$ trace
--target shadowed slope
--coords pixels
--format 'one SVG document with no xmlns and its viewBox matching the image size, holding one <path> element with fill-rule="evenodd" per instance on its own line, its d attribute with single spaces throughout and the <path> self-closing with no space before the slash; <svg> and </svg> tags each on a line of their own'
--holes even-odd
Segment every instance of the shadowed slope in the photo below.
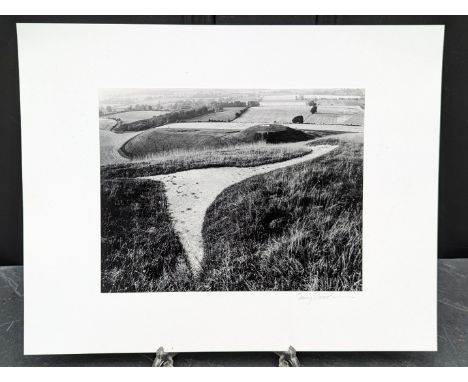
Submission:
<svg viewBox="0 0 468 382">
<path fill-rule="evenodd" d="M 308 133 L 286 126 L 274 124 L 263 124 L 250 127 L 234 135 L 234 139 L 245 142 L 249 142 L 264 141 L 268 143 L 279 143 L 296 142 L 310 140 L 320 136 L 318 133 Z"/>
</svg>

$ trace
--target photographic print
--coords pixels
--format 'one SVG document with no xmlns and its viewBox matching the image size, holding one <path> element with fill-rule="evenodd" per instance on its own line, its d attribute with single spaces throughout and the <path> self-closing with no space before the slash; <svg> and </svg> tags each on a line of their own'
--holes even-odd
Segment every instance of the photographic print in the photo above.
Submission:
<svg viewBox="0 0 468 382">
<path fill-rule="evenodd" d="M 163 346 L 166 352 L 277 351 L 292 346 L 298 351 L 429 351 L 437 348 L 437 211 L 440 99 L 443 38 L 442 26 L 352 26 L 41 24 L 18 24 L 24 221 L 24 354 L 150 353 Z M 227 54 L 226 45 L 236 48 Z"/>
<path fill-rule="evenodd" d="M 101 166 L 101 292 L 267 291 L 362 291 L 362 239 L 363 161 L 365 89 L 334 88 L 330 89 L 101 89 L 99 96 L 99 122 Z"/>
</svg>

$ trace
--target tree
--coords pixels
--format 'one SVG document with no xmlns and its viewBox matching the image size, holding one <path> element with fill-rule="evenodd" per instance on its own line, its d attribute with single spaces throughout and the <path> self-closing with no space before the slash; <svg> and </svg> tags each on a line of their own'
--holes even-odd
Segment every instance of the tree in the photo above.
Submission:
<svg viewBox="0 0 468 382">
<path fill-rule="evenodd" d="M 304 121 L 304 119 L 302 115 L 298 115 L 300 116 L 297 116 L 292 119 L 292 123 L 298 123 L 302 124 Z"/>
<path fill-rule="evenodd" d="M 312 106 L 311 110 L 310 110 L 312 114 L 315 114 L 317 111 L 317 107 L 318 107 L 317 103 L 313 100 L 312 100 L 307 103 L 309 104 L 307 105 Z"/>
</svg>

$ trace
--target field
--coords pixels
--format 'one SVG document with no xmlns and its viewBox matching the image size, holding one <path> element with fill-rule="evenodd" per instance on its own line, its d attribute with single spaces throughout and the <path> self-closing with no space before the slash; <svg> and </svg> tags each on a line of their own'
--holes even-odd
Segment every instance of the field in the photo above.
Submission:
<svg viewBox="0 0 468 382">
<path fill-rule="evenodd" d="M 188 150 L 192 148 L 202 149 L 212 147 L 221 147 L 229 144 L 228 140 L 228 136 L 237 132 L 232 130 L 193 130 L 187 131 L 183 129 L 172 129 L 156 128 L 145 131 L 127 142 L 121 149 L 129 158 L 144 158 L 149 155 L 160 152 L 178 150 Z"/>
<path fill-rule="evenodd" d="M 267 103 L 272 102 L 298 102 L 297 98 L 295 94 L 271 94 L 273 95 L 269 95 L 263 96 L 262 101 L 263 102 Z"/>
<path fill-rule="evenodd" d="M 198 117 L 193 118 L 188 120 L 188 122 L 230 122 L 237 118 L 236 113 L 241 113 L 242 110 L 246 108 L 242 107 L 227 107 L 223 109 L 225 110 L 219 112 L 206 114 Z"/>
<path fill-rule="evenodd" d="M 150 136 L 148 140 L 139 138 L 132 142 L 126 150 L 122 150 L 123 146 L 134 137 L 144 132 L 136 132 L 118 133 L 108 130 L 100 129 L 100 143 L 101 165 L 106 166 L 114 164 L 121 164 L 129 161 L 129 157 L 144 159 L 158 152 L 190 149 L 187 151 L 199 150 L 203 148 L 196 145 L 204 141 L 203 146 L 217 147 L 226 145 L 219 141 L 221 137 L 227 137 L 251 127 L 256 124 L 244 124 L 226 123 L 207 122 L 203 123 L 180 123 L 165 125 L 164 128 L 157 128 L 149 130 L 143 133 Z M 331 125 L 331 129 L 322 126 L 314 125 L 314 129 L 310 129 L 307 131 L 315 137 L 318 135 L 334 132 L 335 127 Z M 168 134 L 167 131 L 174 131 L 174 134 Z M 129 147 L 135 146 L 135 151 Z M 127 149 L 132 152 L 125 153 Z M 341 126 L 336 126 L 340 129 L 343 130 Z M 229 127 L 233 127 L 232 131 Z"/>
<path fill-rule="evenodd" d="M 365 104 L 363 98 L 357 98 L 359 99 L 353 98 L 344 99 L 332 98 L 329 98 L 325 99 L 320 99 L 320 104 L 323 106 L 357 106 L 361 109 L 364 109 Z"/>
<path fill-rule="evenodd" d="M 347 125 L 354 126 L 363 126 L 364 124 L 364 114 L 362 113 L 352 115 L 349 119 L 346 119 L 343 123 Z"/>
<path fill-rule="evenodd" d="M 178 150 L 165 152 L 158 154 L 139 160 L 134 160 L 101 167 L 101 179 L 142 177 L 173 173 L 187 170 L 214 167 L 242 167 L 257 166 L 286 160 L 307 154 L 312 150 L 309 147 L 292 144 L 280 144 L 272 145 L 262 142 L 251 144 L 243 144 L 215 149 L 211 148 L 202 150 Z"/>
<path fill-rule="evenodd" d="M 157 116 L 162 115 L 168 113 L 168 111 L 151 111 L 147 110 L 149 111 L 129 111 L 118 113 L 113 114 L 106 116 L 109 118 L 115 119 L 119 119 L 124 123 L 128 123 L 151 118 L 154 116 Z"/>
<path fill-rule="evenodd" d="M 125 133 L 117 134 L 107 130 L 100 130 L 100 154 L 101 166 L 118 163 L 126 162 L 127 158 L 123 157 L 119 151 L 120 147 L 127 141 L 139 133 Z"/>
<path fill-rule="evenodd" d="M 187 130 L 191 129 L 198 130 L 206 129 L 211 130 L 218 130 L 216 129 L 225 130 L 242 130 L 251 126 L 255 125 L 255 123 L 238 123 L 237 121 L 229 122 L 191 122 L 187 121 L 187 122 L 172 123 L 170 124 L 164 125 L 164 129 L 183 129 Z"/>
<path fill-rule="evenodd" d="M 213 130 L 235 130 L 240 131 L 256 125 L 259 123 L 247 122 L 243 123 L 236 120 L 232 122 L 183 122 L 164 125 L 163 129 L 174 129 L 178 130 L 182 129 L 187 130 L 200 130 L 204 129 Z M 363 130 L 362 126 L 357 126 L 334 124 L 301 124 L 283 123 L 282 125 L 288 126 L 297 129 L 308 131 L 312 130 L 317 131 L 351 132 L 362 132 Z"/>
<path fill-rule="evenodd" d="M 232 130 L 211 130 L 207 129 L 195 130 L 154 128 L 146 131 L 129 140 L 122 146 L 120 150 L 126 157 L 134 159 L 144 159 L 151 155 L 167 151 L 196 149 L 201 150 L 209 148 L 217 148 L 248 143 L 254 143 L 261 140 L 270 143 L 284 143 L 310 140 L 327 133 L 309 131 L 307 133 L 286 126 L 276 125 L 256 125 L 240 131 Z"/>
<path fill-rule="evenodd" d="M 287 124 L 291 123 L 294 117 L 300 115 L 304 116 L 304 124 L 332 125 L 343 124 L 352 117 L 363 112 L 357 106 L 353 107 L 347 106 L 336 106 L 318 107 L 318 112 L 314 114 L 310 113 L 310 107 L 301 102 L 288 103 L 274 103 L 272 104 L 262 103 L 262 106 L 249 108 L 245 113 L 235 120 L 237 123 L 267 123 L 271 121 L 275 123 Z M 360 121 L 356 119 L 356 123 Z"/>
<path fill-rule="evenodd" d="M 102 130 L 110 130 L 115 126 L 117 122 L 115 120 L 111 119 L 104 118 L 100 118 L 99 121 L 99 129 Z"/>
</svg>

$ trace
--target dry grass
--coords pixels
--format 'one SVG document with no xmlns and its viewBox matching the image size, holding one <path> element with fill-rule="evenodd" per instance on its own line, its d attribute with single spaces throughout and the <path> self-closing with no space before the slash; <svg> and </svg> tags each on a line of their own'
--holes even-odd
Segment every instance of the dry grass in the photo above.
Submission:
<svg viewBox="0 0 468 382">
<path fill-rule="evenodd" d="M 364 124 L 364 113 L 358 113 L 353 115 L 345 121 L 342 123 L 346 125 L 359 126 L 363 126 Z"/>
<path fill-rule="evenodd" d="M 205 255 L 197 288 L 204 290 L 275 290 L 279 291 L 296 290 L 341 291 L 362 290 L 362 142 L 339 139 L 321 139 L 318 143 L 339 143 L 340 147 L 324 157 L 317 160 L 252 178 L 226 189 L 216 200 L 208 210 L 203 229 L 205 245 Z"/>
<path fill-rule="evenodd" d="M 178 150 L 168 151 L 152 155 L 125 163 L 105 166 L 101 166 L 101 179 L 114 178 L 128 178 L 166 174 L 187 170 L 211 167 L 247 167 L 254 166 L 282 161 L 305 155 L 311 151 L 311 148 L 294 144 L 280 144 L 270 145 L 263 142 L 231 146 L 215 149 L 183 150 Z"/>
<path fill-rule="evenodd" d="M 340 147 L 322 158 L 248 179 L 223 191 L 208 210 L 203 229 L 205 252 L 201 273 L 196 277 L 192 275 L 182 246 L 174 230 L 168 211 L 164 187 L 160 182 L 138 179 L 102 179 L 102 292 L 206 291 L 247 290 L 268 291 L 308 290 L 325 291 L 356 291 L 362 288 L 362 134 L 349 133 L 315 140 L 308 145 L 337 143 Z M 137 161 L 129 164 L 150 172 L 173 172 L 175 168 L 219 166 L 236 163 L 241 166 L 249 162 L 279 161 L 286 157 L 306 154 L 310 148 L 293 144 L 268 145 L 264 142 L 214 150 L 168 152 L 147 159 L 156 167 L 145 168 L 149 163 Z"/>
<path fill-rule="evenodd" d="M 203 129 L 195 130 L 154 128 L 139 134 L 125 143 L 120 150 L 125 157 L 132 158 L 145 158 L 150 155 L 168 151 L 181 150 L 202 150 L 211 148 L 214 149 L 223 147 L 256 142 L 261 140 L 265 140 L 269 143 L 283 143 L 310 140 L 327 133 L 311 131 L 306 133 L 302 131 L 282 125 L 265 124 L 250 127 L 239 132 L 235 130 Z"/>
<path fill-rule="evenodd" d="M 201 130 L 205 129 L 216 130 L 235 130 L 239 131 L 249 127 L 255 125 L 255 123 L 239 123 L 235 120 L 232 122 L 192 122 L 188 121 L 168 124 L 164 125 L 163 129 L 173 129 L 178 130 L 182 129 L 187 130 Z"/>
<path fill-rule="evenodd" d="M 117 121 L 113 119 L 105 118 L 99 118 L 99 129 L 102 130 L 106 130 L 110 131 L 117 123 Z"/>
<path fill-rule="evenodd" d="M 128 160 L 120 154 L 119 151 L 120 147 L 127 141 L 140 133 L 134 132 L 117 134 L 111 131 L 107 130 L 99 130 L 100 140 L 100 160 L 101 166 L 106 165 L 118 163 L 122 163 Z"/>
<path fill-rule="evenodd" d="M 214 148 L 229 145 L 229 135 L 235 134 L 235 131 L 229 130 L 193 130 L 177 129 L 153 128 L 138 135 L 134 138 L 126 142 L 120 149 L 126 157 L 133 158 L 144 158 L 152 154 L 166 151 L 183 150 L 190 150 L 203 149 L 211 147 Z"/>
<path fill-rule="evenodd" d="M 101 184 L 101 292 L 145 292 L 168 291 L 182 291 L 192 289 L 190 270 L 185 257 L 182 246 L 174 231 L 167 209 L 167 202 L 162 184 L 158 182 L 132 179 L 106 180 Z"/>
</svg>

